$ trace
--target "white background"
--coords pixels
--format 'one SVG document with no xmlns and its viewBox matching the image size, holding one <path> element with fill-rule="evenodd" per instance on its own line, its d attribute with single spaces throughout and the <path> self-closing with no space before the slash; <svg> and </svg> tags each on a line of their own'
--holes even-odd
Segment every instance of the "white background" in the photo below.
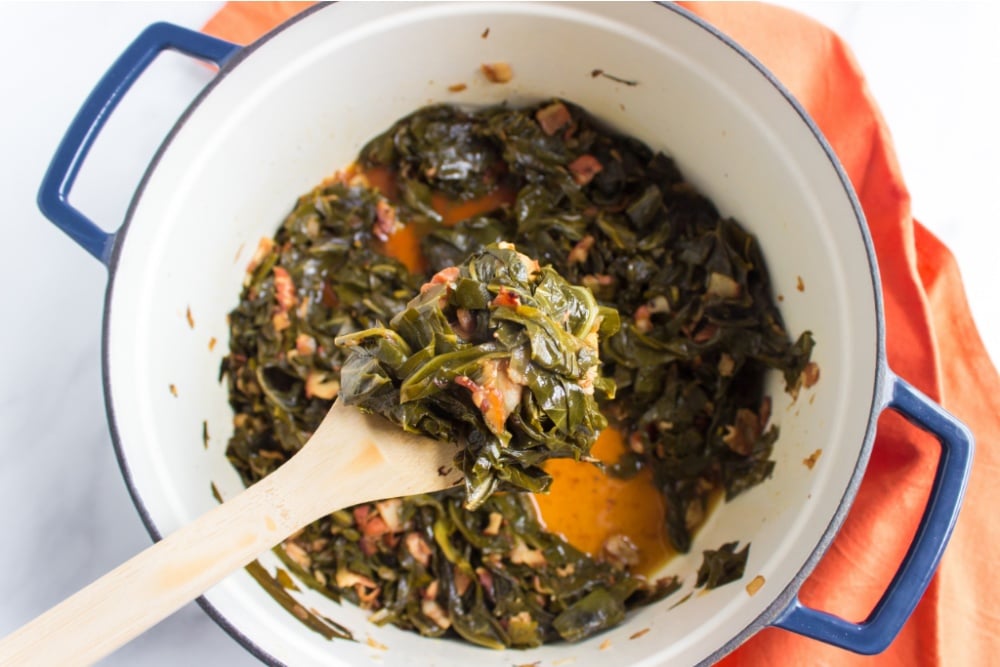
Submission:
<svg viewBox="0 0 1000 667">
<path fill-rule="evenodd" d="M 0 274 L 0 597 L 0 636 L 6 634 L 150 544 L 118 471 L 105 417 L 100 366 L 101 316 L 107 275 L 105 269 L 44 219 L 34 204 L 38 185 L 57 144 L 79 106 L 111 62 L 145 26 L 161 19 L 197 29 L 219 8 L 219 3 L 0 4 L 0 228 L 5 239 Z M 820 19 L 847 40 L 859 60 L 890 127 L 913 202 L 913 213 L 955 251 L 981 333 L 994 359 L 1000 359 L 1000 301 L 991 294 L 999 276 L 996 255 L 1000 239 L 998 80 L 1000 57 L 994 30 L 1000 22 L 1000 3 L 783 3 Z M 178 55 L 162 56 L 133 89 L 100 138 L 73 191 L 73 203 L 104 227 L 117 228 L 142 172 L 167 130 L 211 73 Z M 106 665 L 253 665 L 257 662 L 192 603 L 106 660 Z"/>
</svg>

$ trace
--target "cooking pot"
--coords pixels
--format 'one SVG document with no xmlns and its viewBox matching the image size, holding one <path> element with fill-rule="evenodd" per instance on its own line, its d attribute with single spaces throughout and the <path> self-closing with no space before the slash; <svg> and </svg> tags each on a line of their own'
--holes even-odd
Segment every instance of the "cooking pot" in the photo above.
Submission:
<svg viewBox="0 0 1000 667">
<path fill-rule="evenodd" d="M 359 641 L 326 640 L 283 609 L 245 571 L 234 574 L 205 595 L 201 604 L 223 626 L 264 662 L 295 665 L 330 664 L 440 665 L 581 664 L 677 665 L 713 662 L 765 626 L 775 626 L 862 653 L 879 652 L 891 642 L 918 601 L 935 570 L 957 517 L 971 463 L 972 441 L 967 429 L 887 368 L 879 277 L 861 208 L 833 152 L 807 114 L 765 68 L 734 42 L 680 7 L 651 4 L 344 3 L 314 8 L 246 49 L 169 24 L 154 24 L 139 36 L 99 82 L 59 146 L 38 197 L 43 213 L 109 269 L 103 333 L 103 366 L 107 411 L 122 471 L 143 521 L 156 539 L 214 507 L 213 484 L 224 498 L 237 494 L 242 483 L 223 455 L 233 419 L 217 369 L 226 350 L 226 314 L 237 302 L 244 269 L 260 237 L 271 235 L 298 195 L 353 159 L 364 142 L 407 113 L 433 101 L 466 104 L 519 103 L 560 96 L 581 105 L 611 125 L 673 156 L 688 179 L 759 238 L 789 331 L 813 330 L 822 380 L 792 402 L 776 377 L 769 387 L 780 429 L 773 478 L 712 512 L 690 551 L 668 562 L 661 574 L 679 574 L 685 587 L 666 601 L 632 612 L 623 625 L 579 643 L 550 645 L 524 652 L 495 652 L 456 641 L 433 639 L 367 622 L 365 612 L 306 590 L 292 593 L 301 603 L 351 630 Z M 802 605 L 796 594 L 834 537 L 849 510 L 871 453 L 878 415 L 891 407 L 938 438 L 942 453 L 925 513 L 906 558 L 869 618 L 857 624 Z M 75 176 L 110 112 L 156 55 L 167 48 L 217 64 L 220 70 L 165 139 L 133 198 L 124 225 L 106 233 L 67 202 Z M 752 543 L 745 579 L 674 604 L 692 590 L 702 551 L 735 540 Z M 509 62 L 515 78 L 502 86 L 483 78 L 480 63 Z M 280 562 L 269 552 L 260 561 L 272 573 Z M 822 454 L 812 469 L 801 462 L 818 449 Z M 744 585 L 757 577 L 764 584 L 752 595 Z"/>
</svg>

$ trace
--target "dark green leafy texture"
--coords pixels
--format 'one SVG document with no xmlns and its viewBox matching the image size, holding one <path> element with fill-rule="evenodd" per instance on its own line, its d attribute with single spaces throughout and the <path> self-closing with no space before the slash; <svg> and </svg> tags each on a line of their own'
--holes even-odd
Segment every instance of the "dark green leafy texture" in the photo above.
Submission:
<svg viewBox="0 0 1000 667">
<path fill-rule="evenodd" d="M 546 491 L 551 480 L 540 465 L 549 458 L 585 459 L 600 430 L 608 424 L 598 408 L 596 396 L 613 396 L 613 383 L 600 376 L 599 334 L 606 336 L 618 329 L 616 312 L 598 305 L 590 290 L 569 284 L 549 267 L 541 267 L 509 244 L 487 245 L 459 266 L 443 269 L 421 288 L 421 292 L 385 326 L 340 336 L 334 342 L 348 350 L 340 395 L 347 404 L 387 416 L 407 430 L 466 444 L 455 462 L 464 474 L 468 509 L 476 509 L 494 491 Z"/>
<path fill-rule="evenodd" d="M 732 219 L 721 216 L 713 204 L 686 182 L 673 160 L 635 140 L 609 132 L 572 104 L 555 101 L 524 110 L 495 107 L 474 115 L 440 106 L 421 111 L 401 120 L 386 136 L 420 131 L 424 113 L 439 119 L 450 112 L 467 135 L 492 144 L 504 163 L 491 171 L 518 193 L 512 206 L 434 231 L 424 238 L 423 249 L 433 271 L 458 263 L 484 244 L 506 239 L 571 282 L 588 286 L 600 302 L 618 310 L 623 322 L 618 332 L 601 343 L 602 373 L 613 378 L 618 388 L 615 398 L 604 401 L 604 413 L 625 435 L 631 450 L 611 471 L 625 477 L 647 466 L 668 503 L 668 534 L 677 551 L 690 549 L 692 530 L 701 523 L 714 490 L 722 488 L 728 500 L 769 478 L 774 467 L 770 455 L 779 430 L 769 425 L 770 401 L 763 393 L 765 375 L 770 368 L 782 373 L 788 392 L 797 392 L 811 355 L 814 340 L 808 331 L 792 342 L 776 307 L 763 255 L 756 239 Z M 539 117 L 560 104 L 569 117 L 551 136 L 544 132 Z M 368 150 L 362 154 L 371 164 L 407 170 L 393 161 L 398 155 Z M 573 167 L 588 156 L 596 159 L 601 169 L 587 181 Z"/>
<path fill-rule="evenodd" d="M 737 551 L 738 542 L 731 542 L 722 545 L 718 550 L 707 550 L 703 552 L 703 561 L 697 574 L 696 587 L 704 587 L 709 590 L 740 579 L 743 575 L 749 554 L 750 544 L 745 545 L 741 550 Z"/>
<path fill-rule="evenodd" d="M 615 379 L 617 396 L 601 401 L 604 415 L 623 432 L 630 450 L 611 470 L 625 476 L 648 467 L 669 508 L 666 529 L 676 547 L 685 552 L 714 495 L 734 496 L 768 478 L 777 429 L 768 425 L 770 408 L 762 387 L 769 368 L 783 374 L 788 391 L 796 392 L 808 367 L 813 341 L 808 332 L 792 341 L 773 302 L 771 286 L 757 241 L 686 182 L 673 161 L 638 142 L 606 130 L 573 105 L 555 100 L 525 110 L 499 106 L 472 113 L 445 107 L 426 108 L 406 117 L 367 145 L 358 159 L 364 168 L 380 167 L 394 175 L 398 197 L 389 202 L 359 179 L 338 178 L 302 197 L 269 244 L 257 253 L 231 321 L 231 349 L 222 369 L 230 389 L 235 429 L 226 454 L 248 484 L 262 478 L 294 453 L 315 429 L 340 387 L 345 351 L 333 344 L 336 337 L 386 325 L 406 307 L 427 277 L 410 275 L 401 264 L 378 253 L 379 209 L 391 204 L 399 221 L 430 229 L 421 246 L 432 272 L 458 265 L 490 243 L 508 241 L 573 283 L 588 286 L 599 303 L 619 310 L 622 328 L 601 344 L 602 375 Z M 516 493 L 493 494 L 474 512 L 464 509 L 464 489 L 342 510 L 308 527 L 284 546 L 285 561 L 320 591 L 372 610 L 375 622 L 391 623 L 432 636 L 453 635 L 486 646 L 531 646 L 539 642 L 586 637 L 619 620 L 623 610 L 670 593 L 677 581 L 655 583 L 580 552 L 540 527 L 530 502 Z M 445 229 L 430 202 L 434 191 L 467 201 L 499 186 L 517 194 L 512 204 Z M 455 298 L 475 300 L 482 292 L 461 289 Z M 481 419 L 481 411 L 469 409 L 469 421 Z M 557 119 L 546 130 L 539 116 Z"/>
</svg>

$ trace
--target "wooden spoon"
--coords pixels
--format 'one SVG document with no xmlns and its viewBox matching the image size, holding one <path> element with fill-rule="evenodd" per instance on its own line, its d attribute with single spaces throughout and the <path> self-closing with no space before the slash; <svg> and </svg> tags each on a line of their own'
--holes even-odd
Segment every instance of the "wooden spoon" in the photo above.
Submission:
<svg viewBox="0 0 1000 667">
<path fill-rule="evenodd" d="M 454 472 L 442 474 L 452 466 L 458 446 L 407 433 L 381 416 L 366 415 L 337 401 L 306 445 L 274 473 L 156 543 L 0 641 L 0 663 L 6 667 L 18 665 L 88 665 L 120 647 L 305 525 L 338 509 L 373 500 L 444 490 L 458 483 L 461 477 Z"/>
</svg>

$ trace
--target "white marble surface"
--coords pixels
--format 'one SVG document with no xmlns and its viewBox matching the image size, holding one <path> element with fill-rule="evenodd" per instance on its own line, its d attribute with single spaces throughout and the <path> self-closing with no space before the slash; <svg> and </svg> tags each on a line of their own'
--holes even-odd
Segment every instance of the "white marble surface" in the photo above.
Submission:
<svg viewBox="0 0 1000 667">
<path fill-rule="evenodd" d="M 197 28 L 214 12 L 219 3 L 0 4 L 0 221 L 8 249 L 0 268 L 4 297 L 0 344 L 0 476 L 0 636 L 11 631 L 149 544 L 149 539 L 131 503 L 117 467 L 104 412 L 100 363 L 101 320 L 106 271 L 46 221 L 35 207 L 35 193 L 54 148 L 83 99 L 114 58 L 148 24 L 161 19 Z M 845 37 L 857 55 L 893 132 L 916 217 L 938 234 L 957 254 L 975 316 L 994 359 L 1000 358 L 1000 301 L 989 292 L 997 277 L 995 250 L 1000 240 L 1000 200 L 996 197 L 1000 140 L 996 78 L 1000 63 L 994 32 L 1000 16 L 998 4 L 806 3 L 784 2 L 822 20 Z M 180 56 L 160 59 L 129 96 L 101 138 L 74 191 L 74 202 L 92 218 L 113 229 L 122 218 L 130 195 L 159 140 L 210 73 Z M 192 604 L 104 661 L 105 665 L 259 664 Z"/>
</svg>

